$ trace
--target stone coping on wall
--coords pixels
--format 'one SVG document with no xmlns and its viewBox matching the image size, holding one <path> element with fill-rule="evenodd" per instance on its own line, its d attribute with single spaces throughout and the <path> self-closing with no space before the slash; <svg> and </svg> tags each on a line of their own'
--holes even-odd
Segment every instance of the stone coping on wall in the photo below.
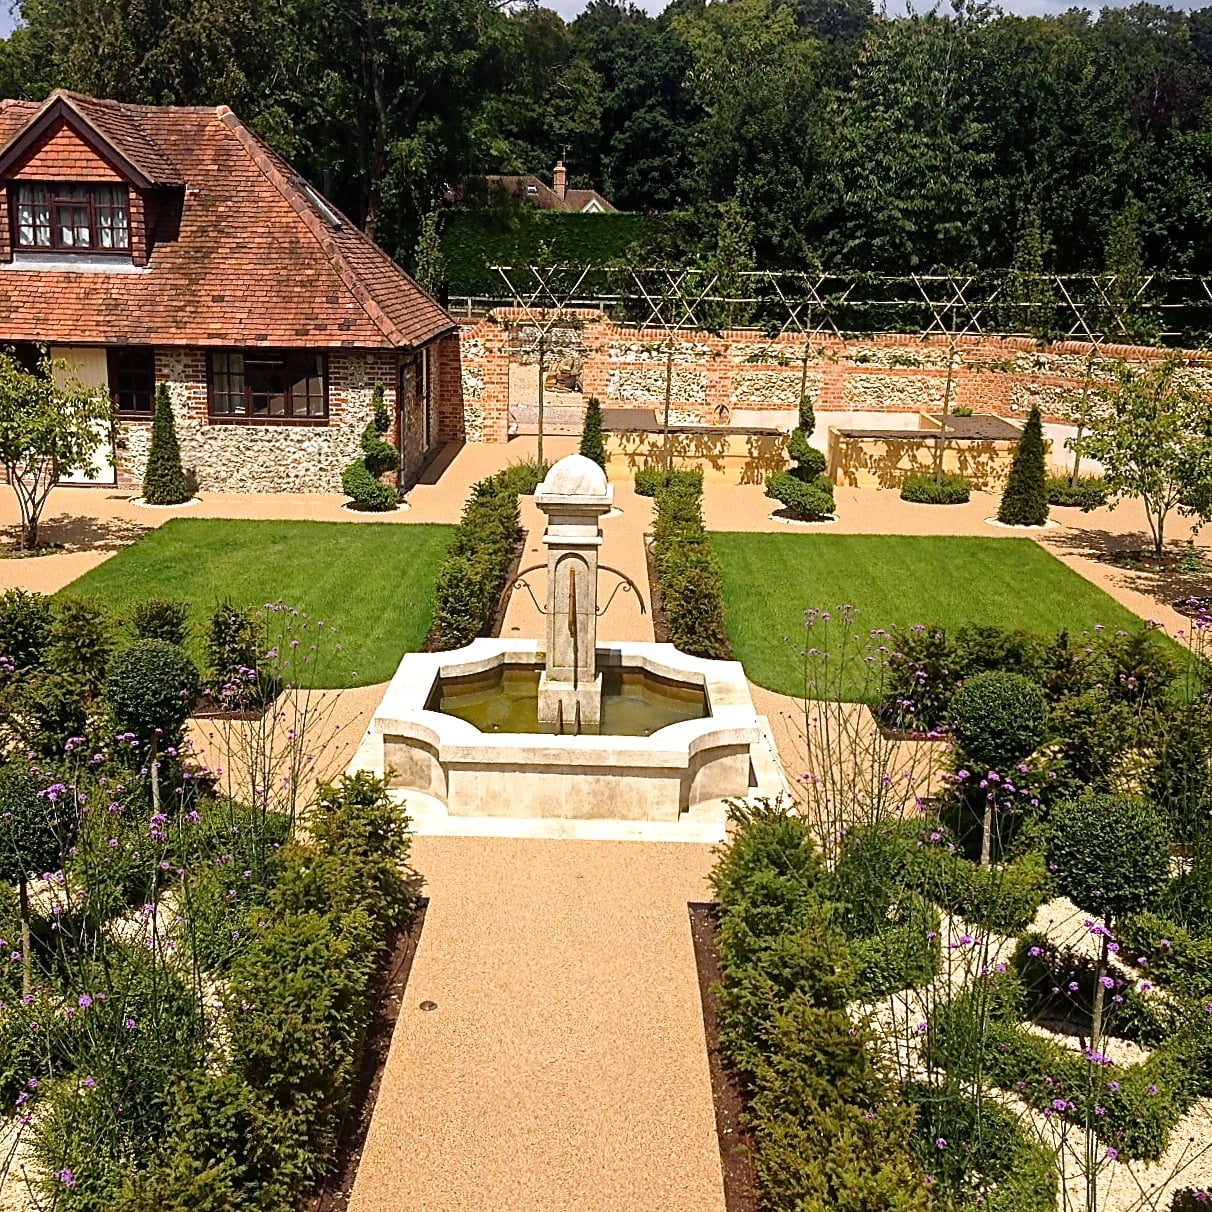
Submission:
<svg viewBox="0 0 1212 1212">
<path fill-rule="evenodd" d="M 728 424 L 706 424 L 698 425 L 670 424 L 666 429 L 657 418 L 653 410 L 644 408 L 614 408 L 602 410 L 603 431 L 614 434 L 637 433 L 647 434 L 660 433 L 695 435 L 729 435 L 769 437 L 785 435 L 786 431 L 776 427 L 736 426 Z M 794 415 L 788 410 L 789 416 Z"/>
</svg>

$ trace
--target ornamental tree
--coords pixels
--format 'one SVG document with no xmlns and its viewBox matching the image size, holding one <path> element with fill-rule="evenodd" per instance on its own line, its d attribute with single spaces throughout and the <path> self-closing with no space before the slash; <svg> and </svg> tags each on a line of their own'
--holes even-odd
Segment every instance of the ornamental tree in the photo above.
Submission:
<svg viewBox="0 0 1212 1212">
<path fill-rule="evenodd" d="M 1102 919 L 1105 929 L 1101 933 L 1091 1028 L 1091 1047 L 1097 1050 L 1102 1036 L 1104 1007 L 1110 937 L 1116 921 L 1154 905 L 1169 876 L 1169 833 L 1162 813 L 1155 805 L 1143 799 L 1104 794 L 1088 794 L 1078 800 L 1057 806 L 1048 834 L 1048 858 L 1059 890 L 1079 908 Z"/>
<path fill-rule="evenodd" d="M 950 723 L 959 745 L 960 759 L 982 771 L 1009 772 L 1037 749 L 1044 739 L 1047 721 L 1047 705 L 1043 689 L 1031 679 L 1019 674 L 990 670 L 967 679 L 953 697 L 950 710 Z M 981 862 L 985 866 L 991 864 L 994 794 L 986 794 L 983 812 Z"/>
<path fill-rule="evenodd" d="M 74 380 L 56 381 L 51 372 L 57 368 L 45 359 L 36 374 L 26 370 L 12 357 L 0 352 L 0 460 L 17 497 L 21 522 L 21 546 L 27 549 L 37 548 L 39 520 L 51 491 L 62 477 L 79 472 L 93 473 L 98 446 L 112 440 L 113 409 L 108 395 L 87 389 Z"/>
<path fill-rule="evenodd" d="M 1183 370 L 1179 360 L 1172 359 L 1143 371 L 1121 365 L 1115 385 L 1100 392 L 1085 435 L 1071 443 L 1075 452 L 1101 461 L 1114 503 L 1133 496 L 1142 499 L 1156 557 L 1163 556 L 1166 522 L 1174 512 L 1208 521 L 1212 516 L 1212 401 Z"/>
<path fill-rule="evenodd" d="M 63 806 L 67 801 L 52 789 L 40 791 L 28 770 L 11 765 L 0 769 L 0 878 L 18 885 L 21 928 L 21 943 L 23 995 L 30 995 L 32 982 L 32 964 L 28 881 L 39 874 L 59 867 L 63 850 L 74 826 Z"/>
</svg>

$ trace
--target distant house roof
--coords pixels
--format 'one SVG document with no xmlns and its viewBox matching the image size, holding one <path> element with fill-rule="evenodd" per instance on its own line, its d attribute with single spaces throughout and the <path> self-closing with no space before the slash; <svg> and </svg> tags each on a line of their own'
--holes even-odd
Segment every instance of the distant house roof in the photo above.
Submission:
<svg viewBox="0 0 1212 1212">
<path fill-rule="evenodd" d="M 195 108 L 126 105 L 56 89 L 44 103 L 0 100 L 0 206 L 3 210 L 3 182 L 15 180 L 124 180 L 145 206 L 148 237 L 146 266 L 124 263 L 120 272 L 79 264 L 49 264 L 21 253 L 0 264 L 0 340 L 35 340 L 51 342 L 378 348 L 419 346 L 456 327 L 451 317 L 378 247 L 268 147 L 226 106 Z"/>
<path fill-rule="evenodd" d="M 534 175 L 489 175 L 484 179 L 490 193 L 502 190 L 509 195 L 544 210 L 571 212 L 606 213 L 613 212 L 617 209 L 603 196 L 595 190 L 583 189 L 566 189 L 561 193 L 560 184 L 563 178 L 563 164 L 557 164 L 555 177 L 556 187 L 550 186 Z"/>
</svg>

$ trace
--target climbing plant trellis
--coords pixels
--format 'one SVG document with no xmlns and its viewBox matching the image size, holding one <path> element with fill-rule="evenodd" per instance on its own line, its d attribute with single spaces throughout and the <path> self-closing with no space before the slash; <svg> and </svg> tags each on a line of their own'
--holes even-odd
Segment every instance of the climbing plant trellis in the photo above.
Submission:
<svg viewBox="0 0 1212 1212">
<path fill-rule="evenodd" d="M 718 272 L 685 267 L 530 265 L 494 267 L 503 285 L 501 298 L 462 301 L 468 308 L 507 305 L 530 334 L 540 361 L 538 422 L 540 459 L 543 439 L 543 369 L 557 331 L 579 326 L 578 310 L 600 310 L 619 326 L 661 333 L 657 343 L 665 358 L 663 430 L 666 460 L 669 456 L 670 413 L 677 348 L 688 332 L 719 332 L 728 327 L 758 330 L 775 340 L 800 346 L 802 397 L 815 343 L 886 334 L 946 342 L 948 375 L 944 390 L 944 417 L 950 408 L 952 374 L 963 341 L 997 336 L 1026 336 L 1044 345 L 1053 340 L 1080 341 L 1087 349 L 1084 386 L 1074 418 L 1080 430 L 1099 365 L 1109 344 L 1154 345 L 1204 351 L 1212 331 L 1212 277 L 1148 275 L 1130 281 L 1117 275 L 923 274 L 896 276 L 836 272 L 744 271 L 727 277 L 734 290 L 725 293 Z"/>
</svg>

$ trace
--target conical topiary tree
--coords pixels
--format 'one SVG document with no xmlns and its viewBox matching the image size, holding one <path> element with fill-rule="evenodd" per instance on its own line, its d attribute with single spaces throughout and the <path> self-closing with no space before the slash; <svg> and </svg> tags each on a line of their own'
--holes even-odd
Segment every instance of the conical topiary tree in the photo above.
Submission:
<svg viewBox="0 0 1212 1212">
<path fill-rule="evenodd" d="M 604 442 L 602 410 L 600 400 L 592 395 L 587 401 L 584 415 L 582 436 L 580 442 L 579 453 L 595 462 L 605 470 L 606 454 Z"/>
<path fill-rule="evenodd" d="M 182 466 L 173 413 L 166 383 L 161 382 L 157 389 L 150 448 L 142 486 L 142 496 L 146 503 L 156 505 L 171 505 L 184 503 L 190 499 L 190 489 Z"/>
<path fill-rule="evenodd" d="M 1047 522 L 1049 510 L 1041 417 L 1038 408 L 1033 408 L 1018 444 L 1005 491 L 998 512 L 998 521 L 1008 525 L 1029 526 L 1042 526 Z"/>
</svg>

